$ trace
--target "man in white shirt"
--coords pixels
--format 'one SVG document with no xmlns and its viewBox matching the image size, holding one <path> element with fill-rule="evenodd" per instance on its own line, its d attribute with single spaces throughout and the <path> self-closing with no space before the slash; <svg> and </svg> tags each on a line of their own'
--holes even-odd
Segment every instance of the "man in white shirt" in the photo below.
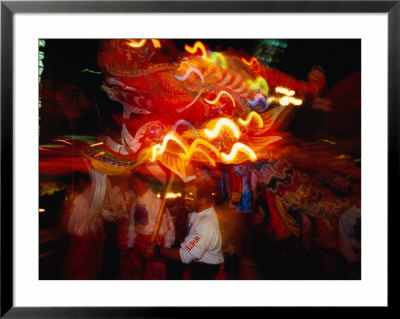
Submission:
<svg viewBox="0 0 400 319">
<path fill-rule="evenodd" d="M 153 245 L 149 245 L 147 251 L 148 255 L 156 254 L 171 259 L 180 261 L 185 264 L 189 264 L 189 268 L 191 279 L 215 279 L 218 273 L 220 266 L 224 261 L 222 250 L 222 242 L 218 218 L 212 203 L 212 188 L 206 180 L 202 179 L 195 179 L 187 184 L 185 188 L 185 195 L 184 199 L 186 208 L 191 212 L 188 217 L 188 230 L 187 235 L 182 243 L 180 248 L 174 248 L 170 249 Z"/>
</svg>

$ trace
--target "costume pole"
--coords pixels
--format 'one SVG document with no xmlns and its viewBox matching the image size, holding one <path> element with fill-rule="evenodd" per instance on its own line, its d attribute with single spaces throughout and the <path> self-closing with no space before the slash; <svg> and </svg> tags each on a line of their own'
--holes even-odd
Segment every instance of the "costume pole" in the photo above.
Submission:
<svg viewBox="0 0 400 319">
<path fill-rule="evenodd" d="M 162 201 L 157 217 L 154 228 L 151 240 L 152 243 L 155 243 L 159 233 L 164 214 L 166 202 L 166 195 L 170 190 L 174 179 L 174 175 L 172 175 L 169 180 L 166 187 L 165 194 Z"/>
</svg>

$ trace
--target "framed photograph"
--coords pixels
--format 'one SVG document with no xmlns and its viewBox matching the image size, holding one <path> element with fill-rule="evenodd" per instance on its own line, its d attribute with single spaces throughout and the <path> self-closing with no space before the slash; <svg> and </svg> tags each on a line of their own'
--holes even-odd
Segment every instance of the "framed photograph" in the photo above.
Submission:
<svg viewBox="0 0 400 319">
<path fill-rule="evenodd" d="M 297 311 L 311 307 L 378 307 L 389 310 L 389 211 L 397 208 L 392 194 L 398 186 L 399 52 L 400 3 L 396 1 L 1 1 L 1 317 L 78 317 L 82 318 L 181 317 L 193 310 L 205 315 L 211 310 L 222 317 L 229 308 L 244 314 L 252 307 L 282 307 Z"/>
</svg>

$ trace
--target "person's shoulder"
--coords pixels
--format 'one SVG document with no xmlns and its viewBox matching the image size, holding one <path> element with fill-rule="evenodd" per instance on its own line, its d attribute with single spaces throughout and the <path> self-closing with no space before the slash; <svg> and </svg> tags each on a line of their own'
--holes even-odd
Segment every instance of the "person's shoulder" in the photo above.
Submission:
<svg viewBox="0 0 400 319">
<path fill-rule="evenodd" d="M 218 218 L 215 209 L 212 207 L 210 207 L 210 208 L 202 212 L 198 219 L 202 224 L 206 224 L 215 223 L 215 221 L 218 221 Z"/>
<path fill-rule="evenodd" d="M 361 213 L 361 209 L 359 207 L 353 206 L 351 206 L 345 210 L 342 215 L 348 215 L 359 214 Z"/>
</svg>

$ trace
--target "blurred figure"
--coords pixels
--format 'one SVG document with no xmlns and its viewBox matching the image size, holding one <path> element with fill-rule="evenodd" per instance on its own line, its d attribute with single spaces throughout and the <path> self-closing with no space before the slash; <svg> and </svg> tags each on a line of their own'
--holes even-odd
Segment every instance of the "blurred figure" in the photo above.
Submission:
<svg viewBox="0 0 400 319">
<path fill-rule="evenodd" d="M 222 241 L 219 223 L 213 203 L 210 186 L 206 179 L 196 179 L 191 181 L 186 185 L 184 198 L 186 207 L 190 213 L 188 219 L 188 228 L 187 235 L 182 243 L 180 248 L 175 248 L 169 249 L 150 244 L 147 248 L 147 255 L 159 255 L 163 257 L 179 261 L 188 265 L 191 280 L 212 280 L 216 278 L 224 259 L 222 252 Z"/>
<path fill-rule="evenodd" d="M 353 205 L 343 212 L 339 219 L 340 246 L 340 250 L 345 258 L 352 269 L 358 273 L 360 273 L 361 261 L 361 211 L 360 206 L 353 202 Z"/>
<path fill-rule="evenodd" d="M 241 176 L 242 180 L 242 188 L 240 201 L 237 207 L 237 210 L 244 213 L 252 213 L 253 196 L 251 182 L 251 173 L 248 165 L 236 165 L 238 166 L 234 166 L 234 170 L 236 174 L 236 175 Z"/>
<path fill-rule="evenodd" d="M 221 164 L 220 167 L 220 171 L 221 175 L 220 182 L 221 187 L 222 203 L 224 203 L 231 204 L 231 200 L 232 194 L 230 176 L 230 167 L 226 164 Z"/>
<path fill-rule="evenodd" d="M 79 176 L 74 184 L 72 194 L 67 204 L 63 220 L 62 225 L 70 237 L 70 242 L 64 265 L 63 276 L 65 279 L 78 280 L 98 279 L 100 274 L 103 260 L 103 245 L 105 238 L 102 219 L 99 215 L 89 227 L 88 218 L 93 200 L 93 186 L 88 179 Z"/>
<path fill-rule="evenodd" d="M 127 264 L 123 265 L 124 270 L 123 279 L 143 279 L 147 280 L 154 279 L 166 279 L 166 266 L 164 261 L 159 259 L 146 259 L 145 252 L 145 248 L 151 242 L 156 220 L 163 200 L 153 192 L 144 176 L 140 174 L 134 174 L 129 180 L 129 184 L 136 196 L 136 200 L 132 209 L 134 213 L 131 219 L 127 235 L 127 249 L 124 253 L 126 254 L 125 259 Z M 165 210 L 159 235 L 155 242 L 164 247 L 170 248 L 174 244 L 175 238 L 175 227 L 169 211 L 165 206 Z"/>
</svg>

